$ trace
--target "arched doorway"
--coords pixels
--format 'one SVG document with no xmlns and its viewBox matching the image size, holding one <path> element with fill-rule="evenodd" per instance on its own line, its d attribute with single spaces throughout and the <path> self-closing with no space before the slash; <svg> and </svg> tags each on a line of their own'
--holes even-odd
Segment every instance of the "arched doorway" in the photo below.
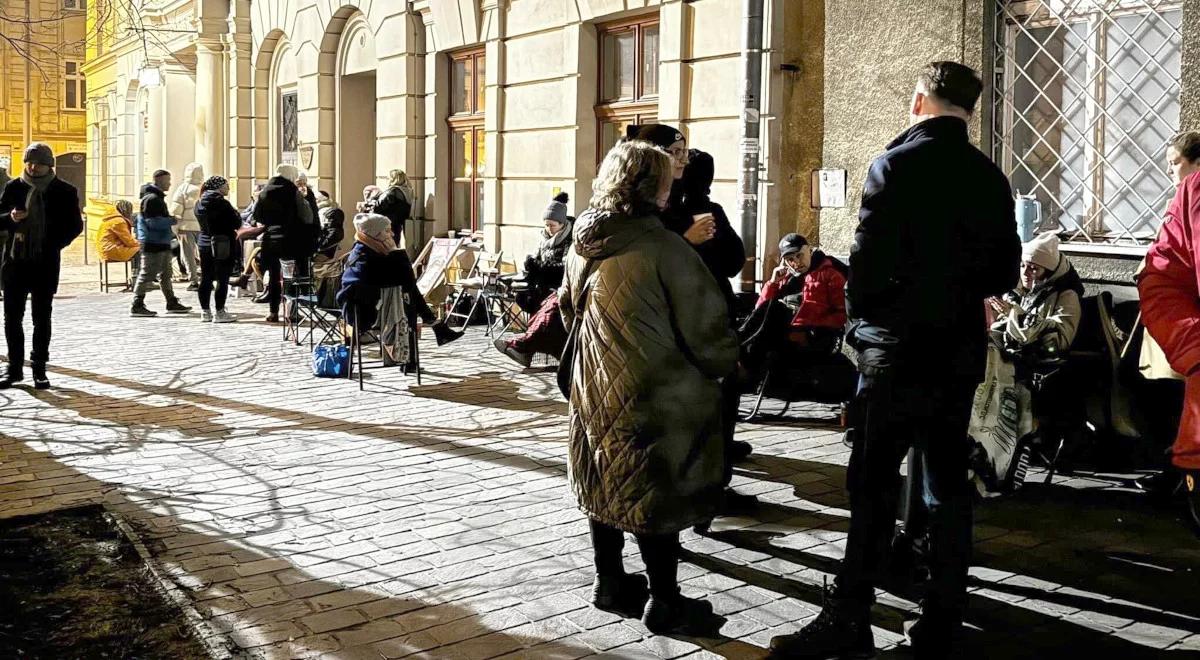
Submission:
<svg viewBox="0 0 1200 660">
<path fill-rule="evenodd" d="M 374 37 L 369 24 L 362 14 L 355 14 L 345 25 L 338 51 L 336 170 L 334 195 L 351 212 L 364 187 L 376 182 L 376 72 L 377 64 Z"/>
</svg>

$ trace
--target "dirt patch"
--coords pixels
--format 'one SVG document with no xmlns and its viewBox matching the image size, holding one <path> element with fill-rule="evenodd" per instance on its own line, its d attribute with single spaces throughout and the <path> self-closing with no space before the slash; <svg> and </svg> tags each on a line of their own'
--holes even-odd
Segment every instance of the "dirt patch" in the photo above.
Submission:
<svg viewBox="0 0 1200 660">
<path fill-rule="evenodd" d="M 0 521 L 0 604 L 0 658 L 161 658 L 198 659 L 209 658 L 204 646 L 192 636 L 181 613 L 161 594 L 134 547 L 99 506 L 82 508 Z"/>
</svg>

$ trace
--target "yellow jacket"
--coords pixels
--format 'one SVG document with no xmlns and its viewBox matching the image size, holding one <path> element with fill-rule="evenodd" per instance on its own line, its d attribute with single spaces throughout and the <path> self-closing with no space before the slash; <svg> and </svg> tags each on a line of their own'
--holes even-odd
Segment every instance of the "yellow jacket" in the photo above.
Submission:
<svg viewBox="0 0 1200 660">
<path fill-rule="evenodd" d="M 120 215 L 108 216 L 102 223 L 96 235 L 96 249 L 102 260 L 117 263 L 129 261 L 140 249 L 140 244 L 132 234 L 129 223 Z"/>
</svg>

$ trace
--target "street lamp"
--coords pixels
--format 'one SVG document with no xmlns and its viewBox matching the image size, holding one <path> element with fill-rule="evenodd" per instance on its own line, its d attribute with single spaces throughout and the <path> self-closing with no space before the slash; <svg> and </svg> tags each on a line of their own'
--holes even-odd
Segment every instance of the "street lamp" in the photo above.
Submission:
<svg viewBox="0 0 1200 660">
<path fill-rule="evenodd" d="M 149 66 L 147 63 L 138 69 L 138 81 L 140 87 L 157 87 L 162 85 L 162 78 L 161 69 L 157 66 Z"/>
</svg>

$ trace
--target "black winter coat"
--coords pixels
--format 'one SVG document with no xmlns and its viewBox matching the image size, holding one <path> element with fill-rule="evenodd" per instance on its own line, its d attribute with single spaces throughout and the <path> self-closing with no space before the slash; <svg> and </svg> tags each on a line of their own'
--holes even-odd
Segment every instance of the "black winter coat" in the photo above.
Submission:
<svg viewBox="0 0 1200 660">
<path fill-rule="evenodd" d="M 142 216 L 148 218 L 155 218 L 172 217 L 165 200 L 166 193 L 153 184 L 147 183 L 142 186 L 139 193 L 140 197 L 140 204 L 139 209 Z"/>
<path fill-rule="evenodd" d="M 374 212 L 389 218 L 394 238 L 399 245 L 404 231 L 406 221 L 411 215 L 411 205 L 405 198 L 399 187 L 390 187 L 377 200 L 374 207 Z"/>
<path fill-rule="evenodd" d="M 345 235 L 345 213 L 340 209 L 334 208 L 328 210 L 321 222 L 320 235 L 317 246 L 317 253 L 321 254 L 328 258 L 334 258 Z"/>
<path fill-rule="evenodd" d="M 46 216 L 45 243 L 40 261 L 46 264 L 55 265 L 60 262 L 60 252 L 82 233 L 83 221 L 76 188 L 62 179 L 55 178 L 48 186 L 43 196 Z M 19 178 L 14 178 L 7 183 L 0 194 L 0 232 L 14 232 L 18 224 L 11 219 L 11 211 L 16 210 L 24 210 L 31 187 Z M 7 245 L 3 245 L 0 249 L 7 249 Z"/>
<path fill-rule="evenodd" d="M 310 207 L 294 183 L 281 176 L 273 176 L 266 184 L 260 193 L 253 211 L 253 218 L 257 223 L 266 227 L 262 240 L 263 248 L 277 253 L 286 258 L 296 258 L 309 256 L 304 254 L 303 245 L 310 237 L 305 236 L 304 225 L 312 225 L 315 221 L 312 216 Z"/>
<path fill-rule="evenodd" d="M 1014 201 L 1008 180 L 993 162 L 970 143 L 965 121 L 951 117 L 939 117 L 920 123 L 903 132 L 871 166 L 864 186 L 859 221 L 851 251 L 847 295 L 851 345 L 860 351 L 860 366 L 866 370 L 891 364 L 908 369 L 982 380 L 986 355 L 985 299 L 1005 293 L 1017 284 L 1021 249 L 1015 223 Z"/>
<path fill-rule="evenodd" d="M 674 183 L 670 202 L 667 210 L 663 212 L 661 218 L 666 228 L 682 236 L 692 226 L 694 215 L 710 213 L 714 216 L 716 231 L 714 237 L 705 243 L 692 246 L 715 278 L 728 304 L 731 318 L 737 308 L 733 288 L 729 280 L 739 274 L 746 262 L 745 247 L 740 237 L 734 229 L 722 207 L 710 199 L 710 191 L 715 169 L 713 158 L 707 153 L 693 148 L 689 153 L 689 162 L 684 171 L 682 178 Z"/>
<path fill-rule="evenodd" d="M 225 196 L 214 190 L 208 190 L 203 192 L 194 209 L 196 217 L 201 229 L 198 239 L 199 247 L 207 247 L 211 245 L 212 236 L 224 236 L 229 238 L 232 243 L 236 238 L 236 234 L 241 225 L 241 215 Z"/>
</svg>

